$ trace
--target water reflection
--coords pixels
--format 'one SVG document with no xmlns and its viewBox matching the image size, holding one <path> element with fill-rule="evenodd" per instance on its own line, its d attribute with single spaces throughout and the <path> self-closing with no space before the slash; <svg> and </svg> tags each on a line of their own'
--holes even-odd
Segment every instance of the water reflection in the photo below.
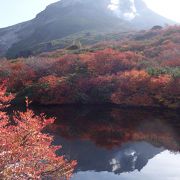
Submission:
<svg viewBox="0 0 180 180">
<path fill-rule="evenodd" d="M 168 151 L 163 151 L 163 152 L 157 155 L 152 159 L 150 159 L 148 163 L 140 172 L 136 170 L 130 173 L 123 173 L 119 175 L 112 173 L 104 171 L 100 172 L 90 171 L 82 172 L 82 171 L 75 174 L 72 180 L 121 180 L 179 180 L 180 178 L 180 155 L 178 154 L 173 154 Z"/>
<path fill-rule="evenodd" d="M 114 180 L 119 179 L 128 180 L 133 179 L 138 180 L 151 179 L 160 179 L 164 180 L 169 179 L 180 180 L 180 156 L 178 153 L 180 149 L 180 126 L 179 115 L 177 112 L 154 110 L 121 109 L 106 107 L 91 107 L 86 108 L 80 107 L 55 107 L 51 108 L 39 108 L 37 111 L 46 113 L 57 118 L 56 124 L 49 128 L 56 136 L 55 143 L 63 145 L 63 153 L 72 159 L 77 159 L 78 163 L 78 166 L 72 179 L 77 180 L 91 179 L 96 180 Z"/>
</svg>

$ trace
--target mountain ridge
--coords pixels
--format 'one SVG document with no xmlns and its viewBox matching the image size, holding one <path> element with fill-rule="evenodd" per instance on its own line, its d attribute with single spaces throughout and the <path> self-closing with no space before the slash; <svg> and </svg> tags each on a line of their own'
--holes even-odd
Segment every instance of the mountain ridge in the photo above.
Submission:
<svg viewBox="0 0 180 180">
<path fill-rule="evenodd" d="M 25 22 L 12 26 L 6 28 L 0 29 L 0 56 L 6 56 L 11 58 L 15 58 L 21 56 L 28 56 L 34 53 L 33 52 L 40 44 L 67 37 L 77 33 L 80 33 L 84 31 L 96 31 L 97 33 L 119 31 L 128 31 L 134 29 L 140 28 L 141 29 L 145 28 L 149 28 L 154 25 L 162 25 L 166 22 L 170 22 L 170 21 L 158 15 L 152 11 L 148 9 L 142 0 L 133 0 L 135 6 L 136 12 L 134 11 L 137 15 L 133 19 L 132 21 L 128 21 L 127 19 L 122 16 L 117 16 L 117 14 L 109 8 L 108 8 L 111 2 L 110 0 L 99 0 L 95 3 L 92 3 L 92 0 L 61 0 L 46 7 L 46 9 L 38 14 L 35 18 L 29 21 Z M 123 5 L 119 5 L 118 10 L 123 9 L 124 14 L 127 16 L 131 16 L 131 12 L 128 11 L 132 9 L 132 1 L 122 0 L 120 1 L 125 3 Z M 140 13 L 145 12 L 146 16 Z M 154 17 L 153 20 L 148 17 Z M 41 49 L 49 49 L 45 47 Z"/>
</svg>

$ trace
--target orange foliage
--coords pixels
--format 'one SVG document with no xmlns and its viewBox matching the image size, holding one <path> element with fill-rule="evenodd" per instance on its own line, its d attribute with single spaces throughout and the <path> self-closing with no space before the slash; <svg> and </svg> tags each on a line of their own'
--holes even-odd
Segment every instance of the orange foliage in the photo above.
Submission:
<svg viewBox="0 0 180 180">
<path fill-rule="evenodd" d="M 39 79 L 38 84 L 39 84 L 39 88 L 37 89 L 35 89 L 36 96 L 39 97 L 39 101 L 43 104 L 65 104 L 72 103 L 73 101 L 73 93 L 75 93 L 73 88 L 70 83 L 69 83 L 65 77 L 59 77 L 51 75 L 44 77 Z M 33 100 L 36 101 L 36 98 Z"/>
<path fill-rule="evenodd" d="M 76 163 L 75 161 L 69 162 L 65 160 L 63 156 L 57 156 L 56 151 L 61 147 L 52 145 L 53 137 L 47 134 L 41 133 L 46 127 L 54 122 L 54 118 L 46 118 L 46 116 L 42 114 L 39 116 L 35 115 L 33 111 L 28 108 L 28 99 L 27 102 L 27 110 L 24 112 L 15 112 L 12 118 L 13 122 L 10 121 L 10 117 L 4 112 L 0 111 L 0 162 L 0 179 L 41 179 L 45 178 L 56 179 L 56 178 L 63 179 L 69 179 L 71 176 Z M 7 105 L 12 98 L 12 96 L 5 96 L 6 90 L 2 85 L 0 91 L 1 109 L 8 106 Z"/>
<path fill-rule="evenodd" d="M 9 69 L 9 73 L 7 77 L 5 78 L 8 78 L 8 85 L 11 90 L 12 91 L 16 91 L 18 89 L 22 89 L 24 87 L 28 86 L 32 84 L 34 79 L 35 79 L 35 73 L 33 69 L 32 69 L 28 66 L 21 60 L 17 61 L 19 62 L 15 62 L 11 63 Z"/>
<path fill-rule="evenodd" d="M 92 58 L 89 58 L 89 61 L 87 62 L 89 71 L 94 74 L 99 75 L 111 74 L 119 72 L 119 71 L 131 69 L 134 67 L 135 67 L 136 63 L 140 61 L 142 58 L 143 57 L 139 56 L 132 52 L 127 52 L 123 53 L 110 49 L 105 49 L 101 51 L 98 51 L 92 54 Z"/>
<path fill-rule="evenodd" d="M 147 105 L 151 106 L 152 105 L 152 101 L 148 94 L 148 90 L 147 85 L 150 79 L 150 77 L 145 71 L 141 71 L 133 70 L 132 71 L 128 71 L 121 74 L 117 77 L 118 81 L 118 84 L 115 92 L 113 93 L 111 98 L 114 103 L 119 104 L 124 104 L 129 105 L 127 104 L 136 105 Z"/>
<path fill-rule="evenodd" d="M 149 88 L 154 91 L 162 91 L 164 87 L 165 89 L 171 81 L 172 79 L 170 75 L 162 75 L 157 77 L 152 77 L 149 83 Z"/>
<path fill-rule="evenodd" d="M 75 54 L 66 50 L 62 50 L 44 54 L 38 57 L 34 57 L 25 59 L 18 59 L 15 61 L 4 61 L 0 62 L 0 80 L 9 77 L 8 90 L 18 93 L 18 97 L 28 95 L 35 102 L 43 104 L 53 104 L 94 103 L 112 103 L 130 105 L 153 106 L 180 107 L 179 98 L 180 91 L 178 86 L 180 77 L 180 35 L 179 26 L 165 28 L 161 30 L 153 30 L 138 32 L 130 35 L 118 41 L 101 43 L 92 47 L 103 50 L 98 50 L 90 48 L 85 51 L 81 50 Z"/>
</svg>

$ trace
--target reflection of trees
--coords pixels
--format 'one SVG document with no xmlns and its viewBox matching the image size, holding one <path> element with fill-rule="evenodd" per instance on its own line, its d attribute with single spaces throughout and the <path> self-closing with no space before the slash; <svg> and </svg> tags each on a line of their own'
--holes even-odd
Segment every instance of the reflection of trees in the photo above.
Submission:
<svg viewBox="0 0 180 180">
<path fill-rule="evenodd" d="M 39 108 L 39 111 L 44 112 L 49 115 L 57 117 L 56 125 L 51 127 L 51 131 L 56 133 L 56 144 L 62 144 L 64 154 L 68 154 L 70 159 L 75 159 L 79 162 L 76 171 L 98 171 L 96 172 L 104 171 L 113 172 L 117 174 L 124 172 L 130 172 L 135 170 L 135 169 L 140 171 L 148 162 L 153 157 L 161 152 L 165 149 L 168 149 L 172 151 L 176 151 L 180 150 L 179 141 L 179 135 L 178 113 L 172 112 L 155 110 L 121 109 L 109 107 L 87 107 L 67 107 Z"/>
<path fill-rule="evenodd" d="M 146 141 L 158 147 L 162 146 L 168 149 L 173 151 L 177 151 L 180 149 L 179 138 L 178 114 L 174 112 L 163 112 L 159 110 L 144 110 L 130 109 L 132 110 L 114 108 L 104 107 L 93 107 L 83 108 L 79 107 L 75 108 L 73 107 L 59 108 L 58 107 L 51 109 L 42 109 L 52 115 L 58 117 L 57 124 L 53 127 L 52 127 L 55 132 L 68 139 L 78 139 L 89 140 L 93 142 L 97 145 L 104 148 L 108 149 L 112 149 L 130 141 Z"/>
</svg>

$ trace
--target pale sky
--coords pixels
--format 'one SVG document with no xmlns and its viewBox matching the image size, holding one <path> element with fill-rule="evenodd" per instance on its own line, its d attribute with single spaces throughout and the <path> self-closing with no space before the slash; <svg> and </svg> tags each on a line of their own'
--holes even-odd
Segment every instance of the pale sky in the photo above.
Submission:
<svg viewBox="0 0 180 180">
<path fill-rule="evenodd" d="M 168 18 L 180 23 L 180 0 L 144 0 L 148 6 L 150 8 L 161 15 L 162 15 Z"/>
<path fill-rule="evenodd" d="M 57 1 L 59 0 L 0 0 L 0 28 L 9 26 L 15 24 L 25 21 L 29 20 L 35 17 L 37 13 L 41 12 L 47 5 Z M 175 21 L 180 22 L 180 9 L 179 11 L 180 5 L 180 0 L 144 0 L 150 8 L 162 15 L 166 17 Z"/>
<path fill-rule="evenodd" d="M 0 0 L 0 28 L 2 27 L 6 27 L 12 25 L 25 21 L 29 20 L 33 18 L 40 12 L 45 9 L 46 6 L 54 2 L 59 1 L 57 0 Z"/>
</svg>

